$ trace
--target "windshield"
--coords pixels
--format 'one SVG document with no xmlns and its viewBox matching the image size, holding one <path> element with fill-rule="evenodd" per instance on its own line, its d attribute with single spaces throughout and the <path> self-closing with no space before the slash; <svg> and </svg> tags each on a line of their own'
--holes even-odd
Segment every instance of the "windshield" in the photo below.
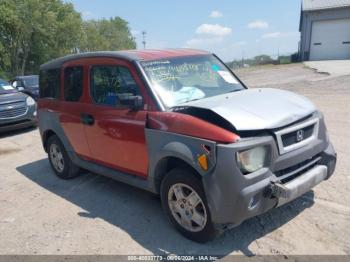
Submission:
<svg viewBox="0 0 350 262">
<path fill-rule="evenodd" d="M 213 55 L 206 55 L 202 56 L 190 56 L 175 58 L 150 61 L 140 62 L 145 71 L 153 87 L 162 100 L 166 107 L 170 108 L 187 102 L 219 95 L 244 89 L 244 88 L 233 74 Z"/>
<path fill-rule="evenodd" d="M 6 93 L 15 91 L 15 89 L 7 82 L 3 80 L 0 80 L 0 93 Z"/>
<path fill-rule="evenodd" d="M 37 87 L 39 84 L 39 80 L 38 76 L 32 76 L 30 77 L 26 77 L 22 79 L 23 82 L 25 87 Z"/>
</svg>

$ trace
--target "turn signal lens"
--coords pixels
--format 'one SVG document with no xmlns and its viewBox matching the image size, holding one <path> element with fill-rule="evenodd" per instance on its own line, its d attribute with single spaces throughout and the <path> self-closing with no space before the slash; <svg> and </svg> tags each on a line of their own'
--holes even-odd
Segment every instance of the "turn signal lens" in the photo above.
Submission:
<svg viewBox="0 0 350 262">
<path fill-rule="evenodd" d="M 205 171 L 209 170 L 208 169 L 208 167 L 207 156 L 204 154 L 198 157 L 198 162 L 201 168 Z"/>
</svg>

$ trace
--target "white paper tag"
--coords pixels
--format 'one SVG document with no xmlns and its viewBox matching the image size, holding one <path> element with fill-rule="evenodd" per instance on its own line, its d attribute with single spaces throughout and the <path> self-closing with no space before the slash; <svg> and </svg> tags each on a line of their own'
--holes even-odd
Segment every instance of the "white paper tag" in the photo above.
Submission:
<svg viewBox="0 0 350 262">
<path fill-rule="evenodd" d="M 229 83 L 234 84 L 238 84 L 238 82 L 229 72 L 225 71 L 217 71 L 224 80 Z"/>
<path fill-rule="evenodd" d="M 5 85 L 1 87 L 5 90 L 13 90 L 13 87 L 9 85 Z"/>
</svg>

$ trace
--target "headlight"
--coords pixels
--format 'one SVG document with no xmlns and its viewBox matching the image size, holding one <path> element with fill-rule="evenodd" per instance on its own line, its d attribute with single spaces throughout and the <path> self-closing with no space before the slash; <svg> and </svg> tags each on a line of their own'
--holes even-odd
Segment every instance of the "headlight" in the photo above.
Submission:
<svg viewBox="0 0 350 262">
<path fill-rule="evenodd" d="M 28 106 L 33 106 L 35 103 L 34 99 L 29 96 L 28 96 L 26 100 L 27 107 Z"/>
<path fill-rule="evenodd" d="M 267 152 L 267 148 L 263 146 L 259 146 L 254 148 L 243 151 L 237 153 L 237 161 L 241 170 L 243 174 L 251 173 L 256 171 L 260 169 L 265 166 Z"/>
</svg>

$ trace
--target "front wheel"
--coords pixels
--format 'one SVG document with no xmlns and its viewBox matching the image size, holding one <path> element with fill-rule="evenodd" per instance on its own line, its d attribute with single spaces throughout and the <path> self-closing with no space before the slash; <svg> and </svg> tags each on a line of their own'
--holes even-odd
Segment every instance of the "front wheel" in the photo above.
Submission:
<svg viewBox="0 0 350 262">
<path fill-rule="evenodd" d="M 207 203 L 201 180 L 198 178 L 189 170 L 179 168 L 181 169 L 174 169 L 169 172 L 164 179 L 161 186 L 161 197 L 163 209 L 171 221 L 175 226 L 185 237 L 197 242 L 206 242 L 215 238 L 217 232 L 211 220 L 210 212 Z"/>
</svg>

